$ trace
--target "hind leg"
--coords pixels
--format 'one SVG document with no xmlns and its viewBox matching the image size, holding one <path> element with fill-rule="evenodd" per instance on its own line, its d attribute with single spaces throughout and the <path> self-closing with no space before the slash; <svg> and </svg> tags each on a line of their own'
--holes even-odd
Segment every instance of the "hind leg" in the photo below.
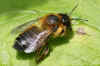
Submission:
<svg viewBox="0 0 100 66">
<path fill-rule="evenodd" d="M 49 48 L 47 47 L 45 47 L 41 53 L 39 57 L 38 55 L 38 58 L 36 60 L 37 63 L 41 62 L 48 54 L 49 52 Z"/>
<path fill-rule="evenodd" d="M 41 46 L 36 52 L 36 62 L 39 63 L 40 62 L 48 55 L 49 51 L 48 44 L 45 44 Z"/>
</svg>

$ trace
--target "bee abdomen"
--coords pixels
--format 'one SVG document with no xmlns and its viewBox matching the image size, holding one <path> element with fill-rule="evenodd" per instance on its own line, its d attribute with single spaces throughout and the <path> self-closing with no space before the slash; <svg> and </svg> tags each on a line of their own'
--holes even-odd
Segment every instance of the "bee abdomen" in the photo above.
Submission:
<svg viewBox="0 0 100 66">
<path fill-rule="evenodd" d="M 35 51 L 39 48 L 41 47 L 44 42 L 48 37 L 50 34 L 48 31 L 43 31 L 41 32 L 37 35 L 35 40 L 29 45 L 30 46 L 23 51 L 26 53 L 30 53 Z"/>
<path fill-rule="evenodd" d="M 27 49 L 34 41 L 39 33 L 40 32 L 35 30 L 36 28 L 37 27 L 34 28 L 33 26 L 33 28 L 25 32 L 24 32 L 21 34 L 16 38 L 14 46 L 13 46 L 16 50 L 21 51 L 25 51 L 25 49 Z"/>
</svg>

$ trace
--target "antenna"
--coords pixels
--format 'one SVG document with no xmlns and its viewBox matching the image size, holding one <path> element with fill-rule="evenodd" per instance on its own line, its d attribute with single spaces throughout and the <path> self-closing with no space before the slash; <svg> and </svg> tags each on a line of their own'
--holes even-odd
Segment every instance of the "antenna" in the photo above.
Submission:
<svg viewBox="0 0 100 66">
<path fill-rule="evenodd" d="M 83 21 L 88 21 L 88 19 L 82 19 L 77 17 L 73 17 L 75 18 L 72 18 L 72 20 L 76 20 Z"/>
<path fill-rule="evenodd" d="M 73 15 L 72 14 L 78 6 L 79 4 L 78 2 L 74 7 L 69 14 L 69 15 Z"/>
<path fill-rule="evenodd" d="M 69 14 L 68 13 L 69 16 L 72 15 L 72 14 L 78 6 L 79 4 L 78 2 L 73 8 Z M 75 17 L 71 19 L 73 20 L 77 20 L 84 21 L 89 21 L 87 19 L 83 19 Z"/>
</svg>

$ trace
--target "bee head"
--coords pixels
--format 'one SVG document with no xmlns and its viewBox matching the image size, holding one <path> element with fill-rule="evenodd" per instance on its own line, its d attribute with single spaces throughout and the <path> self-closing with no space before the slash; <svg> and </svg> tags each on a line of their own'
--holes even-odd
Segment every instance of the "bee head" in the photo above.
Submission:
<svg viewBox="0 0 100 66">
<path fill-rule="evenodd" d="M 62 24 L 65 26 L 70 30 L 72 30 L 71 24 L 70 20 L 71 22 L 70 17 L 66 14 L 59 13 L 61 14 L 58 14 L 62 17 L 61 20 Z"/>
</svg>

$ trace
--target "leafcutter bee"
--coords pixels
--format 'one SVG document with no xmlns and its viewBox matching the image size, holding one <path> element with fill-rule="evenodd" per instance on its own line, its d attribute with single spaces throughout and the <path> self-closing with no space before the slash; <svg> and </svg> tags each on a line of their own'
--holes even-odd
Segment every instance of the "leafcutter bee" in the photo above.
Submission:
<svg viewBox="0 0 100 66">
<path fill-rule="evenodd" d="M 16 50 L 24 52 L 28 54 L 28 53 L 32 53 L 33 52 L 38 55 L 37 62 L 39 62 L 48 54 L 49 50 L 48 44 L 47 43 L 50 35 L 51 37 L 51 35 L 55 37 L 62 36 L 64 36 L 68 30 L 72 31 L 71 20 L 79 20 L 81 19 L 77 19 L 69 18 L 71 17 L 67 14 L 61 13 L 56 13 L 58 14 L 50 13 L 52 14 L 48 14 L 42 17 L 38 18 L 35 20 L 30 21 L 23 24 L 19 26 L 12 30 L 14 31 L 11 32 L 15 33 L 13 32 L 20 32 L 19 36 L 17 37 L 13 46 Z M 71 10 L 73 11 L 76 7 L 76 6 Z M 37 24 L 34 24 L 34 22 L 37 22 Z M 42 50 L 42 54 L 41 52 Z"/>
</svg>

